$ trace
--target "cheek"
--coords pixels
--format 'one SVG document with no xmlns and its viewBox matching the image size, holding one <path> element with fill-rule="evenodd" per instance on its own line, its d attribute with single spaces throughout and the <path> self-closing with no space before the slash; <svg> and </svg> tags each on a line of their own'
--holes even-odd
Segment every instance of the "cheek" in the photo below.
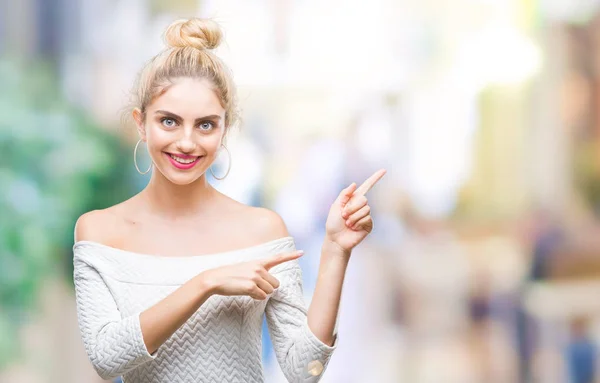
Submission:
<svg viewBox="0 0 600 383">
<path fill-rule="evenodd" d="M 156 126 L 155 124 L 151 124 L 146 128 L 147 135 L 147 139 L 150 146 L 155 147 L 162 145 L 171 141 L 173 141 L 173 135 L 169 132 Z"/>
<path fill-rule="evenodd" d="M 222 140 L 221 135 L 217 134 L 213 134 L 205 137 L 201 140 L 201 144 L 205 146 L 207 150 L 217 151 L 220 148 Z"/>
<path fill-rule="evenodd" d="M 220 148 L 223 141 L 224 136 L 222 130 L 217 130 L 207 134 L 198 134 L 196 143 L 200 147 L 209 155 L 216 155 L 216 154 Z"/>
</svg>

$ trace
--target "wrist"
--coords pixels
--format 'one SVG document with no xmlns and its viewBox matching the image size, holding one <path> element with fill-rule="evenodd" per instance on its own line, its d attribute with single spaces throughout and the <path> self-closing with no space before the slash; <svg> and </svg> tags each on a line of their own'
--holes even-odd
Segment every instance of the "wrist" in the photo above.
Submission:
<svg viewBox="0 0 600 383">
<path fill-rule="evenodd" d="M 325 254 L 343 259 L 349 259 L 351 254 L 351 250 L 347 250 L 342 247 L 336 242 L 326 236 L 322 246 L 322 250 L 323 254 Z"/>
<path fill-rule="evenodd" d="M 206 298 L 210 297 L 216 293 L 216 285 L 211 277 L 210 278 L 206 271 L 197 275 L 194 279 L 196 286 L 198 292 L 201 297 Z"/>
</svg>

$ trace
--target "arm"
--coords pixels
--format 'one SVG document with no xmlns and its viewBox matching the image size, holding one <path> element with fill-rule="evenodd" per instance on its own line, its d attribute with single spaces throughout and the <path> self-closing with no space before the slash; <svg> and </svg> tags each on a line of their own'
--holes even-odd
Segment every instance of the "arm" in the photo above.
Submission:
<svg viewBox="0 0 600 383">
<path fill-rule="evenodd" d="M 155 359 L 157 349 L 211 296 L 211 290 L 204 281 L 201 274 L 190 280 L 158 303 L 137 315 L 121 318 L 118 308 L 110 291 L 98 271 L 75 256 L 74 263 L 74 278 L 79 326 L 86 351 L 91 362 L 98 374 L 105 379 L 110 379 L 121 375 L 148 361 Z M 75 239 L 76 241 L 84 239 L 89 223 L 93 224 L 93 217 L 88 216 L 77 221 Z"/>
<path fill-rule="evenodd" d="M 74 277 L 79 326 L 86 351 L 91 362 L 98 374 L 105 379 L 112 379 L 125 373 L 148 361 L 155 359 L 157 349 L 209 298 L 209 291 L 203 284 L 199 276 L 192 279 L 155 305 L 138 314 L 122 318 L 112 295 L 99 273 L 90 266 L 82 262 L 76 262 Z"/>
<path fill-rule="evenodd" d="M 316 287 L 308 312 L 303 307 L 301 274 L 299 265 L 284 273 L 280 289 L 267 305 L 267 320 L 272 333 L 278 361 L 289 381 L 318 382 L 337 343 L 336 326 L 344 277 L 352 250 L 356 246 L 372 231 L 373 224 L 367 199 L 364 195 L 386 174 L 385 170 L 381 169 L 370 177 L 359 187 L 354 183 L 342 191 L 330 209 L 326 224 L 326 236 L 322 249 Z M 263 222 L 269 222 L 264 232 L 282 236 L 289 235 L 282 219 L 275 213 L 271 212 Z M 283 336 L 287 331 L 291 334 L 287 339 Z M 301 325 L 306 320 L 306 326 Z"/>
<path fill-rule="evenodd" d="M 281 284 L 269 300 L 265 310 L 267 322 L 277 360 L 289 382 L 319 382 L 336 347 L 334 331 L 337 318 L 337 311 L 345 267 L 344 263 L 326 262 L 321 263 L 317 287 L 313 300 L 307 313 L 303 292 L 302 273 L 299 263 L 295 261 L 272 269 L 273 274 Z M 270 233 L 270 237 L 283 237 L 288 236 L 284 222 L 275 212 L 265 212 L 265 218 L 254 222 L 261 222 L 262 233 Z M 324 248 L 324 254 L 329 254 L 329 248 Z M 294 251 L 293 246 L 285 251 Z M 332 289 L 328 292 L 322 292 L 326 289 Z M 323 312 L 316 312 L 322 308 Z"/>
<path fill-rule="evenodd" d="M 325 239 L 322 247 L 319 270 L 314 293 L 308 311 L 308 322 L 309 326 L 313 332 L 320 340 L 328 345 L 332 345 L 336 337 L 336 327 L 343 284 L 349 258 L 339 247 Z"/>
<path fill-rule="evenodd" d="M 351 256 L 352 249 L 363 241 L 366 236 L 372 231 L 373 223 L 370 213 L 370 208 L 365 194 L 385 175 L 386 171 L 382 169 L 375 173 L 359 187 L 354 183 L 342 191 L 330 209 L 326 225 L 326 236 L 322 248 L 319 271 L 315 290 L 308 314 L 309 323 L 311 328 L 318 337 L 328 344 L 334 341 L 339 306 L 345 273 Z"/>
<path fill-rule="evenodd" d="M 244 295 L 263 300 L 270 294 L 278 283 L 272 275 L 268 274 L 267 269 L 298 258 L 302 253 L 278 254 L 268 258 L 227 265 L 203 271 L 153 306 L 138 314 L 122 319 L 114 299 L 102 276 L 93 265 L 94 254 L 86 254 L 84 249 L 78 248 L 74 258 L 77 307 L 80 329 L 86 350 L 93 365 L 100 376 L 106 379 L 121 375 L 156 357 L 156 350 L 204 304 L 211 295 Z M 88 227 L 111 227 L 107 222 L 95 221 L 92 215 L 79 220 L 76 226 L 75 242 L 91 237 L 86 236 Z"/>
<path fill-rule="evenodd" d="M 308 323 L 307 311 L 304 299 L 302 281 L 302 272 L 298 261 L 291 264 L 283 270 L 274 273 L 275 277 L 280 281 L 280 285 L 269 300 L 266 307 L 266 317 L 277 360 L 284 374 L 289 382 L 308 382 L 315 383 L 320 380 L 337 345 L 335 342 L 331 345 L 326 344 L 316 336 Z"/>
</svg>

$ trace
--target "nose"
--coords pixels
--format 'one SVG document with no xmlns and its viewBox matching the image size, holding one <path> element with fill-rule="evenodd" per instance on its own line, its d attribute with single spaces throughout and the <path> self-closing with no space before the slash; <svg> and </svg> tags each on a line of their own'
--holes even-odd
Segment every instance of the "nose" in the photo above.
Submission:
<svg viewBox="0 0 600 383">
<path fill-rule="evenodd" d="M 193 134 L 190 130 L 186 129 L 184 129 L 184 131 L 178 141 L 176 145 L 178 149 L 179 150 L 184 154 L 192 153 L 195 149 L 196 148 L 196 144 L 193 138 Z"/>
</svg>

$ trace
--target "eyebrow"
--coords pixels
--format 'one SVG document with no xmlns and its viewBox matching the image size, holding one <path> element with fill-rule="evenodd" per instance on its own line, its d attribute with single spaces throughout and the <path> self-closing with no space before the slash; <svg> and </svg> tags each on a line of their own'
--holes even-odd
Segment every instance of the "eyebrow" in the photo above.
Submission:
<svg viewBox="0 0 600 383">
<path fill-rule="evenodd" d="M 155 113 L 164 115 L 180 121 L 184 120 L 183 119 L 183 118 L 173 113 L 166 111 L 161 110 L 157 110 Z M 221 116 L 212 114 L 214 115 L 203 116 L 205 117 L 200 117 L 195 119 L 195 123 L 197 123 L 201 121 L 206 120 L 212 119 L 217 121 L 221 119 Z"/>
</svg>

